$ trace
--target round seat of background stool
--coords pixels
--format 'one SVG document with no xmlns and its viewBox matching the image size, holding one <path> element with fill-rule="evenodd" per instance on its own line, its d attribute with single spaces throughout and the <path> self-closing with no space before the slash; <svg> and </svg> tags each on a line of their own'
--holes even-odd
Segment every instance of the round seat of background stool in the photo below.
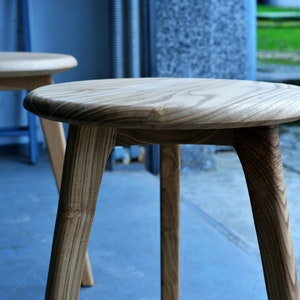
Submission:
<svg viewBox="0 0 300 300">
<path fill-rule="evenodd" d="M 3 77 L 7 78 L 10 77 L 23 77 L 28 76 L 47 75 L 65 71 L 77 66 L 77 61 L 73 56 L 62 54 L 49 53 L 27 52 L 0 52 L 0 78 Z"/>
<path fill-rule="evenodd" d="M 58 121 L 72 123 L 97 125 L 107 127 L 132 129 L 136 128 L 149 129 L 219 129 L 264 126 L 284 122 L 288 122 L 299 119 L 300 111 L 300 87 L 283 84 L 238 80 L 210 79 L 148 78 L 140 78 L 138 79 L 116 79 L 94 80 L 57 84 L 55 88 L 46 86 L 36 89 L 27 96 L 24 103 L 25 108 L 39 116 Z"/>
</svg>

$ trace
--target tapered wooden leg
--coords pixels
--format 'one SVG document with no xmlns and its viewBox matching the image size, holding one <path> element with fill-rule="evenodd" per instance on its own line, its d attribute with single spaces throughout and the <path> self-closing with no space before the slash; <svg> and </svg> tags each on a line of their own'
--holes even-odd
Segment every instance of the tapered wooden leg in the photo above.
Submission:
<svg viewBox="0 0 300 300">
<path fill-rule="evenodd" d="M 179 192 L 180 168 L 180 154 L 179 145 L 161 145 L 160 150 L 160 164 L 161 168 L 160 173 L 161 213 L 161 294 L 161 299 L 170 299 L 175 300 L 179 299 L 179 216 L 180 197 Z"/>
<path fill-rule="evenodd" d="M 60 191 L 62 173 L 65 151 L 65 145 L 66 145 L 64 132 L 63 127 L 61 123 L 55 122 L 45 119 L 41 119 L 41 122 L 46 142 L 55 179 L 58 190 Z M 94 285 L 94 281 L 90 262 L 88 254 L 86 252 L 85 265 L 82 280 L 82 286 L 90 286 Z"/>
<path fill-rule="evenodd" d="M 62 124 L 58 122 L 56 122 L 41 118 L 40 119 L 47 147 L 54 175 L 56 184 L 59 192 L 60 191 L 62 174 L 65 151 L 66 145 L 65 136 Z"/>
<path fill-rule="evenodd" d="M 62 124 L 58 122 L 54 122 L 46 119 L 40 118 L 41 123 L 51 163 L 52 168 L 54 175 L 56 184 L 59 192 L 60 191 L 62 172 L 65 152 L 66 144 L 65 136 Z M 46 85 L 53 84 L 53 79 L 51 75 L 45 76 L 37 76 L 30 78 L 24 78 L 25 82 L 18 83 L 23 87 L 25 87 L 30 91 L 36 88 Z M 88 253 L 86 253 L 85 263 L 82 281 L 82 286 L 94 286 L 94 281 L 91 266 Z M 13 80 L 12 84 L 15 84 Z"/>
<path fill-rule="evenodd" d="M 106 161 L 115 143 L 115 130 L 91 126 L 84 126 L 70 125 L 67 148 L 66 150 L 60 197 L 51 256 L 46 293 L 46 299 L 57 300 L 70 300 L 77 299 L 78 297 L 84 264 L 84 260 L 87 247 L 94 214 L 101 179 L 105 168 Z"/>
<path fill-rule="evenodd" d="M 294 254 L 291 236 L 283 173 L 278 135 L 276 127 L 265 127 L 261 128 L 243 129 L 237 136 L 233 138 L 233 143 L 242 164 L 247 182 L 253 214 L 260 250 L 268 296 L 271 300 L 294 299 L 298 299 L 298 286 Z"/>
<path fill-rule="evenodd" d="M 84 265 L 82 277 L 81 286 L 86 287 L 94 285 L 94 280 L 91 266 L 89 257 L 88 250 L 85 255 Z"/>
</svg>

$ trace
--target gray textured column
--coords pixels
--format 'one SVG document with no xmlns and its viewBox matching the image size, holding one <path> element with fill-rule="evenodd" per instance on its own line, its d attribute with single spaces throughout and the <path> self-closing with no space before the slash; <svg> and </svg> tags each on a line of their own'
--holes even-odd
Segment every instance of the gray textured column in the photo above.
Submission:
<svg viewBox="0 0 300 300">
<path fill-rule="evenodd" d="M 156 0 L 155 9 L 155 46 L 156 52 L 155 57 L 157 76 L 227 78 L 246 79 L 248 70 L 247 60 L 249 48 L 247 21 L 249 16 L 247 9 L 246 0 Z M 210 169 L 214 167 L 214 147 L 182 146 L 182 164 L 183 168 Z"/>
</svg>

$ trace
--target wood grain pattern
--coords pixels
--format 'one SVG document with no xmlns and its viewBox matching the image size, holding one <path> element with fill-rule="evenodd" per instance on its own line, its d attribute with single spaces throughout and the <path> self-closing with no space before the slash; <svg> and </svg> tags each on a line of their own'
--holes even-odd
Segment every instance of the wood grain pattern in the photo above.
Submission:
<svg viewBox="0 0 300 300">
<path fill-rule="evenodd" d="M 96 80 L 59 84 L 54 87 L 42 87 L 29 94 L 24 101 L 25 108 L 43 117 L 75 124 L 86 124 L 127 129 L 221 129 L 229 128 L 263 126 L 300 119 L 300 87 L 274 83 L 244 81 L 240 80 L 160 78 L 139 78 L 137 79 L 118 79 Z"/>
<path fill-rule="evenodd" d="M 62 72 L 70 69 L 77 66 L 77 62 L 75 58 L 69 55 L 48 53 L 24 52 L 0 52 L 0 77 L 8 78 L 11 77 L 19 77 L 47 75 Z"/>
<path fill-rule="evenodd" d="M 179 299 L 179 251 L 179 238 L 180 216 L 180 190 L 179 186 L 180 176 L 180 150 L 179 145 L 173 144 L 163 145 L 160 148 L 160 165 L 161 169 L 160 173 L 160 177 L 161 219 L 161 295 L 161 299 L 165 300 L 170 299 L 175 300 Z"/>
<path fill-rule="evenodd" d="M 118 129 L 116 141 L 116 145 L 126 146 L 135 145 L 145 145 L 158 144 L 162 145 L 167 144 L 198 144 L 227 145 L 231 145 L 232 137 L 234 133 L 235 129 L 219 130 L 164 130 L 122 129 Z"/>
<path fill-rule="evenodd" d="M 244 129 L 234 138 L 234 146 L 238 154 L 243 167 L 248 187 L 257 236 L 259 244 L 268 295 L 269 299 L 276 300 L 299 300 L 297 275 L 291 235 L 283 172 L 278 135 L 276 127 L 259 128 Z"/>
<path fill-rule="evenodd" d="M 83 271 L 84 261 L 86 251 L 95 209 L 100 183 L 105 167 L 106 161 L 111 151 L 115 141 L 115 130 L 96 127 L 71 125 L 69 130 L 68 141 L 65 158 L 61 191 L 52 249 L 51 259 L 46 294 L 46 299 L 58 300 L 73 299 L 77 300 Z"/>
<path fill-rule="evenodd" d="M 65 138 L 63 127 L 61 123 L 41 118 L 41 122 L 49 154 L 52 168 L 54 175 L 56 184 L 59 192 L 61 187 L 62 174 L 65 152 L 66 143 Z M 86 253 L 84 268 L 81 285 L 84 286 L 94 286 L 94 280 L 92 272 L 91 265 L 88 253 Z"/>
</svg>

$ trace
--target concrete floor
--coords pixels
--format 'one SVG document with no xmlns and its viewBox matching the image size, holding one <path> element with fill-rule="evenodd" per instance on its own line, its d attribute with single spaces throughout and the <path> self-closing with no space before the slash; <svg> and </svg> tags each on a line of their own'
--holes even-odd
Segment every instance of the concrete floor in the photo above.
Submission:
<svg viewBox="0 0 300 300">
<path fill-rule="evenodd" d="M 216 159 L 217 170 L 206 172 L 187 171 L 182 174 L 181 183 L 181 299 L 229 300 L 233 299 L 254 300 L 267 299 L 248 197 L 241 168 L 233 151 L 217 152 Z M 89 246 L 95 281 L 95 287 L 81 289 L 80 299 L 148 299 L 160 299 L 159 248 L 159 179 L 140 168 L 125 169 L 105 173 Z M 33 166 L 25 163 L 23 158 L 10 155 L 0 155 L 1 170 L 0 175 L 0 199 L 2 206 L 0 212 L 0 299 L 43 299 L 45 288 L 58 197 L 47 154 L 43 150 L 37 164 Z M 296 127 L 285 131 L 282 140 L 286 180 L 295 250 L 298 263 L 300 258 L 300 231 L 296 226 L 299 222 L 300 203 L 297 202 L 300 189 L 300 173 L 297 167 L 299 152 L 298 140 L 300 129 Z"/>
</svg>

